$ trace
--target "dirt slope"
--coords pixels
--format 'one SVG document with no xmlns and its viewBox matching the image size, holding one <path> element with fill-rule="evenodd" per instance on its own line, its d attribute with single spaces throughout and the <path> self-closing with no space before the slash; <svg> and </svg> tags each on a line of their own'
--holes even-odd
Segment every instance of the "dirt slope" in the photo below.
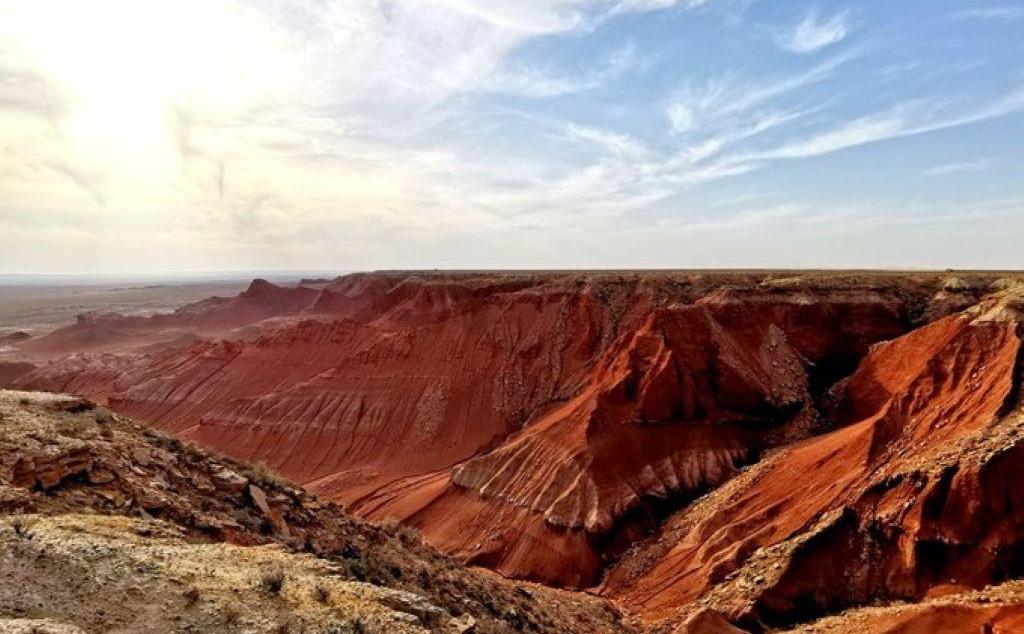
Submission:
<svg viewBox="0 0 1024 634">
<path fill-rule="evenodd" d="M 423 544 L 415 531 L 364 523 L 266 472 L 190 447 L 81 400 L 47 394 L 0 391 L 0 538 L 3 542 L 0 618 L 53 619 L 92 632 L 122 631 L 331 632 L 457 632 L 471 622 L 476 632 L 617 632 L 630 630 L 604 601 L 541 588 L 517 586 L 487 572 L 468 570 Z M 272 587 L 275 570 L 282 574 L 281 588 Z"/>
<path fill-rule="evenodd" d="M 1022 574 L 1018 550 L 1024 542 L 1024 493 L 1012 473 L 1024 454 L 1024 416 L 1015 408 L 1019 400 L 1021 315 L 1001 303 L 947 318 L 874 348 L 845 386 L 845 410 L 855 421 L 837 430 L 796 444 L 773 455 L 670 519 L 656 537 L 638 546 L 611 570 L 602 590 L 654 620 L 684 621 L 697 609 L 711 607 L 731 621 L 754 629 L 796 622 L 844 607 L 886 598 L 918 600 L 942 586 L 974 588 Z"/>
<path fill-rule="evenodd" d="M 18 375 L 14 385 L 75 391 L 244 460 L 263 460 L 304 486 L 371 518 L 397 518 L 422 530 L 426 540 L 465 562 L 491 567 L 505 575 L 574 588 L 593 586 L 658 631 L 725 632 L 783 628 L 874 601 L 922 601 L 1020 577 L 1024 519 L 1012 470 L 1020 457 L 1020 286 L 996 275 L 692 273 L 354 274 L 295 293 L 254 283 L 250 291 L 267 310 L 249 311 L 250 298 L 212 301 L 178 312 L 197 323 L 245 323 L 225 338 L 99 354 L 75 354 Z M 234 322 L 195 316 L 238 314 Z M 979 607 L 982 620 L 998 616 Z"/>
<path fill-rule="evenodd" d="M 833 378 L 852 368 L 872 343 L 901 334 L 923 310 L 936 281 L 840 279 L 774 280 L 752 275 L 548 275 L 492 276 L 353 275 L 325 286 L 297 323 L 275 324 L 254 340 L 211 341 L 144 354 L 76 355 L 21 376 L 15 386 L 71 391 L 108 401 L 112 407 L 243 459 L 262 460 L 288 476 L 373 518 L 399 517 L 423 528 L 432 542 L 471 561 L 495 567 L 509 575 L 572 586 L 593 584 L 603 564 L 659 519 L 651 507 L 665 498 L 690 495 L 718 483 L 769 445 L 810 432 L 817 419 L 813 400 Z M 540 467 L 555 464 L 561 467 L 555 474 Z"/>
</svg>

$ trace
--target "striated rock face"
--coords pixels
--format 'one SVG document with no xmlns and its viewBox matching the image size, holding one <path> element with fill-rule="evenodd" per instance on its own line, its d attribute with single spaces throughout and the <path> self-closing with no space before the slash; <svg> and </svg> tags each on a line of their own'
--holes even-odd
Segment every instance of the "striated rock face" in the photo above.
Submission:
<svg viewBox="0 0 1024 634">
<path fill-rule="evenodd" d="M 414 531 L 395 525 L 379 525 L 357 520 L 329 501 L 320 500 L 262 467 L 250 466 L 189 446 L 80 399 L 56 394 L 0 391 L 0 577 L 0 631 L 33 632 L 191 631 L 214 632 L 451 632 L 509 633 L 517 631 L 615 633 L 636 631 L 604 600 L 518 586 L 494 575 L 468 570 L 426 545 Z"/>
<path fill-rule="evenodd" d="M 833 617 L 828 617 L 794 630 L 787 630 L 786 634 L 818 634 L 822 632 L 854 632 L 862 634 L 933 634 L 937 632 L 952 634 L 974 634 L 980 632 L 1006 634 L 1024 631 L 1024 582 L 1012 581 L 990 587 L 980 591 L 958 593 L 924 601 L 918 604 L 899 604 L 890 606 L 862 608 Z"/>
<path fill-rule="evenodd" d="M 915 600 L 942 586 L 981 587 L 993 581 L 1021 575 L 1019 549 L 1024 540 L 1024 493 L 1010 473 L 1024 453 L 1024 415 L 1007 410 L 1015 405 L 1021 327 L 1014 321 L 985 321 L 958 314 L 873 348 L 846 385 L 841 419 L 850 423 L 835 431 L 797 443 L 766 460 L 669 520 L 657 538 L 632 551 L 610 573 L 602 589 L 652 618 L 684 619 L 698 599 L 733 621 L 759 630 L 765 624 L 787 624 L 850 605 L 888 597 Z M 684 605 L 679 617 L 670 617 Z"/>
<path fill-rule="evenodd" d="M 883 297 L 867 295 L 823 297 L 789 295 L 716 293 L 693 304 L 657 308 L 635 329 L 621 336 L 595 363 L 584 387 L 565 403 L 553 405 L 497 448 L 459 464 L 449 476 L 403 481 L 360 500 L 357 509 L 372 516 L 396 515 L 422 528 L 431 540 L 475 563 L 491 566 L 506 574 L 574 586 L 593 584 L 605 558 L 615 556 L 646 529 L 670 499 L 684 499 L 720 483 L 765 448 L 786 439 L 805 436 L 816 422 L 810 375 L 815 362 L 825 363 L 864 351 L 873 339 L 900 329 L 898 307 Z M 835 319 L 836 312 L 859 312 L 861 320 L 846 322 Z"/>
<path fill-rule="evenodd" d="M 428 541 L 465 562 L 490 567 L 508 576 L 573 588 L 592 587 L 664 632 L 765 631 L 876 601 L 926 601 L 1023 576 L 1021 494 L 1012 471 L 1024 456 L 1020 356 L 1022 307 L 1020 285 L 1013 279 L 895 275 L 672 273 L 624 275 L 588 273 L 461 274 L 358 274 L 288 290 L 259 281 L 237 298 L 204 301 L 161 319 L 195 328 L 199 340 L 69 356 L 15 376 L 16 385 L 75 391 L 244 460 L 258 460 L 367 518 L 395 518 L 421 529 Z M 259 487 L 241 489 L 275 535 L 293 535 L 294 524 Z M 129 338 L 145 341 L 153 320 Z"/>
</svg>

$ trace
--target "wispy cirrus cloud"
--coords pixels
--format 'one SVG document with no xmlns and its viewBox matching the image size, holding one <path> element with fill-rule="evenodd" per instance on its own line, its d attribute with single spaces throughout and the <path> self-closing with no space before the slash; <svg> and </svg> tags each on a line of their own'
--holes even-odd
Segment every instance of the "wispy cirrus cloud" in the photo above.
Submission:
<svg viewBox="0 0 1024 634">
<path fill-rule="evenodd" d="M 730 72 L 701 84 L 689 84 L 675 91 L 664 111 L 672 130 L 678 133 L 735 120 L 735 116 L 754 111 L 779 98 L 829 79 L 839 68 L 859 55 L 859 51 L 848 51 L 831 57 L 803 71 L 769 80 L 759 79 L 741 79 Z"/>
<path fill-rule="evenodd" d="M 804 54 L 811 53 L 843 41 L 847 37 L 849 30 L 848 20 L 849 12 L 843 11 L 826 18 L 821 16 L 816 9 L 811 9 L 804 18 L 789 31 L 778 36 L 778 43 L 785 49 L 795 53 Z"/>
<path fill-rule="evenodd" d="M 923 170 L 922 175 L 931 177 L 962 173 L 980 172 L 989 168 L 992 164 L 992 160 L 987 158 L 982 158 L 970 161 L 963 161 L 939 164 Z"/>
<path fill-rule="evenodd" d="M 959 10 L 950 14 L 950 17 L 957 19 L 1019 19 L 1024 18 L 1024 7 L 1005 5 L 998 6 L 976 7 L 969 9 Z"/>
<path fill-rule="evenodd" d="M 638 140 L 627 134 L 619 133 L 593 127 L 580 125 L 570 122 L 565 127 L 566 135 L 570 138 L 576 139 L 594 144 L 613 155 L 626 158 L 640 158 L 649 154 L 649 150 Z"/>
<path fill-rule="evenodd" d="M 608 55 L 604 65 L 589 69 L 577 74 L 560 74 L 551 70 L 529 66 L 509 66 L 496 74 L 479 88 L 481 92 L 493 92 L 535 98 L 555 97 L 600 88 L 604 86 L 627 73 L 641 69 L 646 65 L 646 61 L 636 53 L 635 47 L 631 42 L 614 50 Z"/>
<path fill-rule="evenodd" d="M 838 125 L 829 130 L 814 135 L 808 138 L 788 143 L 774 149 L 742 157 L 746 160 L 791 159 L 815 157 L 862 145 L 954 128 L 998 118 L 1024 110 L 1024 85 L 973 109 L 956 112 L 920 101 L 903 103 L 884 111 L 863 116 Z"/>
<path fill-rule="evenodd" d="M 811 159 L 852 147 L 985 121 L 1021 109 L 1013 94 L 986 101 L 984 96 L 1017 80 L 1012 64 L 985 63 L 982 70 L 949 72 L 958 59 L 932 59 L 925 45 L 890 55 L 881 47 L 849 46 L 853 24 L 866 31 L 881 22 L 835 8 L 807 12 L 780 25 L 777 11 L 756 0 L 329 0 L 296 4 L 270 0 L 188 0 L 154 5 L 125 0 L 0 2 L 0 233 L 11 235 L 12 249 L 0 253 L 0 267 L 37 267 L 55 252 L 108 239 L 94 267 L 122 268 L 125 261 L 160 267 L 274 266 L 337 265 L 346 267 L 524 264 L 528 259 L 494 261 L 499 250 L 526 258 L 549 239 L 548 256 L 572 258 L 566 235 L 604 254 L 620 245 L 615 236 L 647 219 L 678 230 L 689 206 L 746 192 L 761 201 L 758 173 L 777 162 Z M 807 204 L 795 200 L 782 207 L 764 203 L 723 221 L 705 206 L 692 223 L 707 234 L 737 227 L 776 227 L 806 216 Z M 969 51 L 972 64 L 1000 54 L 984 42 Z M 970 160 L 930 168 L 969 175 Z M 139 246 L 158 235 L 165 261 Z M 1007 2 L 972 17 L 1009 17 Z M 945 25 L 971 36 L 993 24 Z M 920 175 L 929 166 L 907 157 L 907 172 Z M 180 262 L 179 253 L 197 253 L 203 260 Z M 794 180 L 814 166 L 793 166 Z M 909 52 L 928 63 L 907 65 Z M 766 23 L 779 40 L 763 37 Z M 984 71 L 984 81 L 965 81 Z"/>
</svg>

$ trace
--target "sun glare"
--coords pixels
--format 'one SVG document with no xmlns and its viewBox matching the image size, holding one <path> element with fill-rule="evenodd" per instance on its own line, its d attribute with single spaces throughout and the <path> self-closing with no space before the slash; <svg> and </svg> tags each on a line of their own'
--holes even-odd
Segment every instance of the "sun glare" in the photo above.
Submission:
<svg viewBox="0 0 1024 634">
<path fill-rule="evenodd" d="M 283 69 L 289 64 L 281 35 L 259 16 L 220 2 L 193 2 L 155 3 L 124 0 L 106 0 L 97 2 L 52 3 L 48 2 L 17 3 L 4 8 L 3 22 L 13 41 L 15 54 L 29 59 L 56 88 L 66 109 L 60 122 L 60 134 L 70 145 L 99 150 L 120 168 L 130 165 L 136 168 L 169 159 L 176 149 L 176 114 L 184 111 L 211 121 L 231 119 L 248 107 L 273 99 L 287 75 Z M 60 20 L 53 20 L 59 4 Z"/>
</svg>

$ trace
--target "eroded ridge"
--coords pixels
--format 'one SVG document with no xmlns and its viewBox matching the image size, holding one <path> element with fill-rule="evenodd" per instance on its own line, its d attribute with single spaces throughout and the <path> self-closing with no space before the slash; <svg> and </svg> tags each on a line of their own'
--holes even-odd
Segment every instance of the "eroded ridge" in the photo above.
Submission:
<svg viewBox="0 0 1024 634">
<path fill-rule="evenodd" d="M 127 330 L 125 346 L 76 353 L 37 367 L 7 370 L 19 385 L 76 391 L 245 460 L 260 460 L 367 518 L 396 518 L 421 530 L 428 541 L 467 563 L 555 586 L 593 589 L 639 617 L 657 632 L 756 632 L 788 627 L 849 608 L 886 601 L 914 601 L 922 610 L 899 612 L 913 624 L 975 590 L 1021 576 L 1019 488 L 1013 476 L 1021 430 L 1021 284 L 1015 277 L 978 275 L 662 273 L 622 275 L 606 273 L 426 274 L 356 274 L 300 291 L 257 283 L 239 298 L 201 303 Z M 194 338 L 154 345 L 151 328 L 182 327 L 186 316 Z M 987 620 L 1013 617 L 1013 601 L 1004 601 L 1009 613 L 970 607 L 969 613 Z"/>
</svg>

